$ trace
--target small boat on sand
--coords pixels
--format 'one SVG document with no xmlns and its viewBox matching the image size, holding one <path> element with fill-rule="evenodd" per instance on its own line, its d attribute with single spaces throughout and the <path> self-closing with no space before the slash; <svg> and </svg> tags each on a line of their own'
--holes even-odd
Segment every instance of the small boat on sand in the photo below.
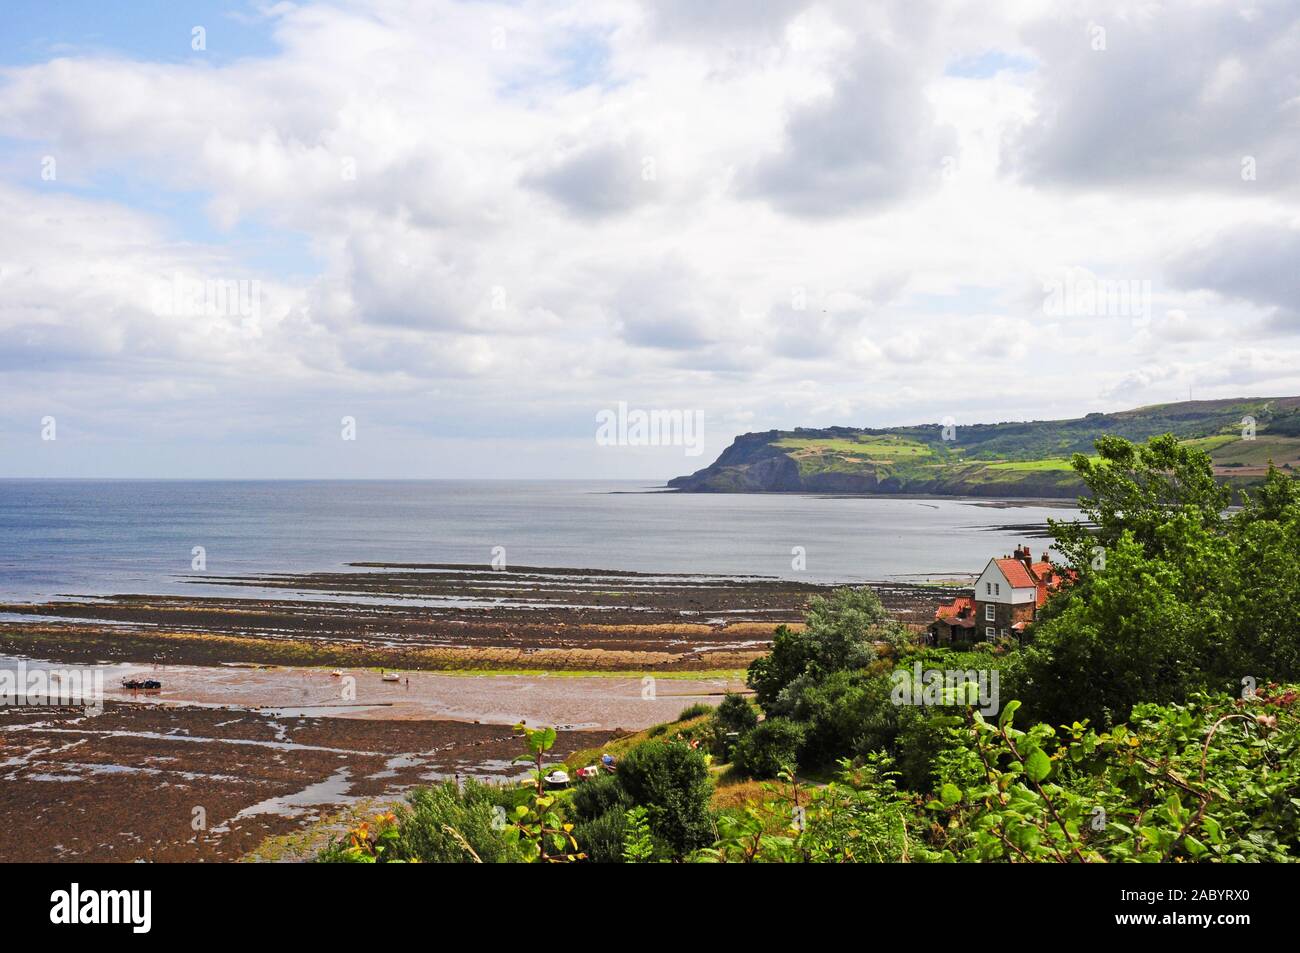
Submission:
<svg viewBox="0 0 1300 953">
<path fill-rule="evenodd" d="M 342 670 L 335 670 L 330 673 L 332 678 L 333 677 L 337 678 L 342 676 Z"/>
<path fill-rule="evenodd" d="M 382 681 L 387 682 L 400 682 L 400 676 L 396 673 L 382 673 L 381 676 Z"/>
</svg>

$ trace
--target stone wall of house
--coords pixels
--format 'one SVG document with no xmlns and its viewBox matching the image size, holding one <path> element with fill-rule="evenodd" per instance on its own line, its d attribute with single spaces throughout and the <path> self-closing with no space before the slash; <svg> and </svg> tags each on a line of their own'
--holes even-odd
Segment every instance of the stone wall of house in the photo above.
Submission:
<svg viewBox="0 0 1300 953">
<path fill-rule="evenodd" d="M 984 638 L 988 627 L 994 627 L 996 637 L 1011 634 L 1011 627 L 1020 622 L 1030 622 L 1034 619 L 1035 606 L 1033 602 L 1011 604 L 995 602 L 987 602 L 976 600 L 976 637 L 980 639 Z M 987 606 L 993 606 L 993 621 L 987 621 Z"/>
</svg>

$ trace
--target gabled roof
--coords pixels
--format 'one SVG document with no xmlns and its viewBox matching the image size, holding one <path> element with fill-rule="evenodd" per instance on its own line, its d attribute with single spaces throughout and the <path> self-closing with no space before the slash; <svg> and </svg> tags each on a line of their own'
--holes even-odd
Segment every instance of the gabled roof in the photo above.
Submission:
<svg viewBox="0 0 1300 953">
<path fill-rule="evenodd" d="M 1018 559 L 1008 557 L 994 560 L 1001 572 L 1013 589 L 1033 589 L 1037 587 L 1038 581 L 1022 561 Z"/>
</svg>

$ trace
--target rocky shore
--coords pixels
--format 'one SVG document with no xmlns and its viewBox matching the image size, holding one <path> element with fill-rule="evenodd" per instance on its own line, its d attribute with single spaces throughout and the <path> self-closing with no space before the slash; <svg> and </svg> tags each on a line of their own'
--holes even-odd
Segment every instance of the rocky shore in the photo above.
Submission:
<svg viewBox="0 0 1300 953">
<path fill-rule="evenodd" d="M 809 600 L 829 587 L 770 578 L 651 574 L 522 567 L 499 573 L 481 566 L 366 564 L 342 572 L 195 579 L 230 589 L 230 596 L 119 595 L 106 598 L 67 598 L 53 603 L 0 603 L 0 653 L 72 662 L 103 660 L 208 665 L 236 661 L 262 664 L 384 667 L 420 670 L 701 671 L 743 668 L 763 651 L 777 624 L 797 624 Z M 903 583 L 874 585 L 886 607 L 907 623 L 924 626 L 946 594 L 944 587 Z"/>
</svg>

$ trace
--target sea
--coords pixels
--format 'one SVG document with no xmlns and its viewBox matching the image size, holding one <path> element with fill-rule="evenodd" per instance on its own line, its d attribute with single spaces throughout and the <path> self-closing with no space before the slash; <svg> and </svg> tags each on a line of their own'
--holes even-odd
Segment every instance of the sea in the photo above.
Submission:
<svg viewBox="0 0 1300 953">
<path fill-rule="evenodd" d="M 341 570 L 356 562 L 503 564 L 505 568 L 529 566 L 741 576 L 770 576 L 826 583 L 923 581 L 978 573 L 990 556 L 1007 554 L 1021 542 L 1043 551 L 1046 520 L 1080 518 L 1077 509 L 1044 501 L 769 494 L 688 494 L 666 491 L 652 481 L 241 481 L 0 479 L 0 598 L 9 603 L 119 594 L 216 594 L 220 576 Z"/>
</svg>

